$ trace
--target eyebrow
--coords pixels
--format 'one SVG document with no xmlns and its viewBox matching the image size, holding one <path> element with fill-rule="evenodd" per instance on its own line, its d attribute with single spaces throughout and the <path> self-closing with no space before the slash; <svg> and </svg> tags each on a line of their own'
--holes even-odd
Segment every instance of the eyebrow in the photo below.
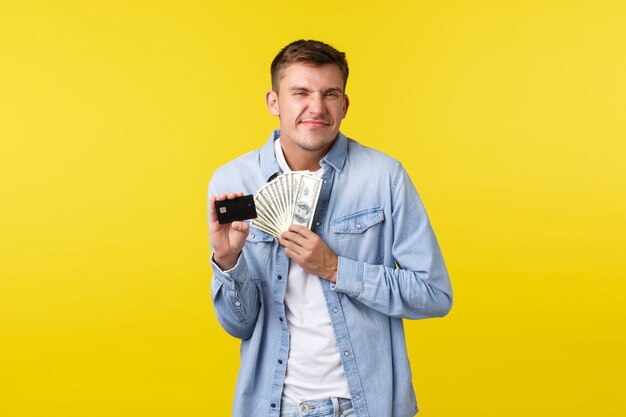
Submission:
<svg viewBox="0 0 626 417">
<path fill-rule="evenodd" d="M 343 89 L 339 87 L 333 87 L 327 89 L 323 91 L 323 93 L 338 92 L 343 94 Z M 301 87 L 296 86 L 292 87 L 291 87 L 287 90 L 292 91 L 301 91 L 309 92 L 313 91 L 305 87 Z"/>
</svg>

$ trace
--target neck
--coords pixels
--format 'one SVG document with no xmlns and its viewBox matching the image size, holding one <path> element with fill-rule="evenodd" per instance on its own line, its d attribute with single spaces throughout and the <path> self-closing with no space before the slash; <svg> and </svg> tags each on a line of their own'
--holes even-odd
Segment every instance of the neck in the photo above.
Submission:
<svg viewBox="0 0 626 417">
<path fill-rule="evenodd" d="M 285 159 L 290 169 L 294 171 L 300 171 L 304 170 L 313 171 L 317 171 L 320 167 L 320 162 L 323 155 L 319 156 L 312 156 L 308 158 L 305 158 L 301 155 L 297 157 L 294 157 L 291 155 L 283 148 L 283 152 L 285 156 Z"/>
<path fill-rule="evenodd" d="M 328 153 L 334 142 L 320 150 L 311 151 L 303 149 L 286 141 L 281 141 L 281 147 L 287 163 L 290 169 L 294 171 L 306 170 L 311 171 L 316 171 L 320 169 L 320 160 Z"/>
</svg>

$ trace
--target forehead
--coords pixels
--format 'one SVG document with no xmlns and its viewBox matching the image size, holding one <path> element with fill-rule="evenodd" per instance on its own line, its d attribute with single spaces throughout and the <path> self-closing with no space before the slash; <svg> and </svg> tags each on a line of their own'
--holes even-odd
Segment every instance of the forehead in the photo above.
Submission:
<svg viewBox="0 0 626 417">
<path fill-rule="evenodd" d="M 343 88 L 343 83 L 342 72 L 338 66 L 334 64 L 328 64 L 318 65 L 307 63 L 296 62 L 291 64 L 282 70 L 279 79 L 280 88 L 300 87 L 313 88 Z"/>
</svg>

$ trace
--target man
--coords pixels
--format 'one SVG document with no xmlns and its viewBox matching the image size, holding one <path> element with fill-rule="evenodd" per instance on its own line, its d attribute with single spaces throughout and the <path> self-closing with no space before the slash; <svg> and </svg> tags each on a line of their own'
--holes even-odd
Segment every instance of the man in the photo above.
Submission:
<svg viewBox="0 0 626 417">
<path fill-rule="evenodd" d="M 310 214 L 311 208 L 307 202 L 303 201 L 295 204 L 294 213 L 294 218 L 298 224 L 307 224 L 309 217 L 310 219 Z"/>
<path fill-rule="evenodd" d="M 209 187 L 209 226 L 212 249 L 212 296 L 218 321 L 229 334 L 241 339 L 241 360 L 233 411 L 234 416 L 313 416 L 412 417 L 418 412 L 413 390 L 402 320 L 446 316 L 452 305 L 451 286 L 439 248 L 423 206 L 408 175 L 398 161 L 345 137 L 338 129 L 350 106 L 345 90 L 349 70 L 343 53 L 322 42 L 301 40 L 291 43 L 278 53 L 271 66 L 272 88 L 265 96 L 271 114 L 279 117 L 281 129 L 274 131 L 263 148 L 247 154 L 216 170 Z M 323 180 L 311 230 L 294 224 L 277 239 L 243 222 L 219 225 L 214 208 L 214 202 L 254 193 L 279 172 L 310 170 Z"/>
</svg>

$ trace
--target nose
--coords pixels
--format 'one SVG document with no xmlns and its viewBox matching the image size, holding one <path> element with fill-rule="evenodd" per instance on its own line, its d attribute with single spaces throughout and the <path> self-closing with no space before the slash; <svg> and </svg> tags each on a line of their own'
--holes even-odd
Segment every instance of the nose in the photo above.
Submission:
<svg viewBox="0 0 626 417">
<path fill-rule="evenodd" d="M 311 94 L 308 106 L 308 109 L 311 114 L 322 114 L 324 110 L 324 107 L 323 98 L 321 94 Z"/>
</svg>

